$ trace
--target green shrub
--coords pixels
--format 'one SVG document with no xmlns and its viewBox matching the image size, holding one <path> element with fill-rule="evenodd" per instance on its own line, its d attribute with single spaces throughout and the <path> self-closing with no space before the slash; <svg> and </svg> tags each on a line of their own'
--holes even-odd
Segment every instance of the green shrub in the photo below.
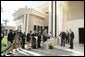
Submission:
<svg viewBox="0 0 85 57">
<path fill-rule="evenodd" d="M 1 44 L 5 47 L 6 47 L 6 44 Z"/>
<path fill-rule="evenodd" d="M 51 44 L 47 47 L 49 47 L 49 49 L 53 49 L 53 46 Z"/>
<path fill-rule="evenodd" d="M 7 41 L 7 36 L 4 36 L 4 37 L 1 42 L 2 42 L 1 45 L 1 51 L 5 50 L 6 49 Z"/>
</svg>

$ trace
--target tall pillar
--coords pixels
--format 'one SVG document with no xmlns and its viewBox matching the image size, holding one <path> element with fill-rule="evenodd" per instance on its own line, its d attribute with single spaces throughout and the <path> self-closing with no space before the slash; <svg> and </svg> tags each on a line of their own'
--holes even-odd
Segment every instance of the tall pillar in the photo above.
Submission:
<svg viewBox="0 0 85 57">
<path fill-rule="evenodd" d="M 50 29 L 52 29 L 51 24 L 52 26 L 51 22 L 52 18 L 52 9 L 53 5 L 52 7 L 52 1 L 50 1 L 49 4 L 49 13 L 48 24 L 48 34 L 53 31 Z"/>
<path fill-rule="evenodd" d="M 48 24 L 49 22 L 48 27 L 48 33 L 52 32 L 53 37 L 55 37 L 59 36 L 59 35 L 62 30 L 62 23 L 63 15 L 61 14 L 63 14 L 61 2 L 59 1 L 50 1 L 49 4 L 49 13 Z"/>
<path fill-rule="evenodd" d="M 24 24 L 22 32 L 26 32 L 26 14 L 24 14 Z"/>
<path fill-rule="evenodd" d="M 57 5 L 56 9 L 57 8 L 56 14 L 57 12 L 57 25 L 56 23 L 57 29 L 56 27 L 57 31 L 57 37 L 59 35 L 62 30 L 62 18 L 63 20 L 62 16 L 63 12 L 62 11 L 61 1 L 57 1 L 56 7 Z"/>
<path fill-rule="evenodd" d="M 27 19 L 26 23 L 27 21 L 26 30 L 26 35 L 29 31 L 29 14 L 27 14 Z"/>
<path fill-rule="evenodd" d="M 55 25 L 56 21 L 55 23 L 55 16 L 56 18 L 55 14 L 56 16 L 55 9 L 55 1 L 53 1 L 53 37 L 55 37 L 55 27 L 56 23 Z"/>
<path fill-rule="evenodd" d="M 54 11 L 55 15 L 55 37 L 57 37 L 57 1 L 55 1 L 55 13 Z"/>
<path fill-rule="evenodd" d="M 49 4 L 49 20 L 48 29 L 48 33 L 52 32 L 52 36 L 55 37 L 56 37 L 56 34 L 57 30 L 55 29 L 57 28 L 56 24 L 57 26 L 56 21 L 57 17 L 56 19 L 57 15 L 56 17 L 56 1 L 50 1 Z"/>
</svg>

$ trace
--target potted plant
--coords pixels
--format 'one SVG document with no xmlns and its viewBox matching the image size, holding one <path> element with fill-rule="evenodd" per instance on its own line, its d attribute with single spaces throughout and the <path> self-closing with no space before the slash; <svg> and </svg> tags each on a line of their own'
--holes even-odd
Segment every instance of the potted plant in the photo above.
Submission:
<svg viewBox="0 0 85 57">
<path fill-rule="evenodd" d="M 53 45 L 51 44 L 48 45 L 49 49 L 53 49 Z"/>
</svg>

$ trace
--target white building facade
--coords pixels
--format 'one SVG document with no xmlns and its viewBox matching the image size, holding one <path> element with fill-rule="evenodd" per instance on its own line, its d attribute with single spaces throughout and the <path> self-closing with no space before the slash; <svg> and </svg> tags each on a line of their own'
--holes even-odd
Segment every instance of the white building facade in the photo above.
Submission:
<svg viewBox="0 0 85 57">
<path fill-rule="evenodd" d="M 52 32 L 52 36 L 56 38 L 58 38 L 59 35 L 62 30 L 65 31 L 71 29 L 72 29 L 72 30 L 74 33 L 75 34 L 74 43 L 79 43 L 84 42 L 84 5 L 84 1 L 49 1 L 43 4 L 39 7 L 40 11 L 39 11 L 32 9 L 28 8 L 30 9 L 24 8 L 20 9 L 16 12 L 13 14 L 14 18 L 17 22 L 16 21 L 17 27 L 18 28 L 20 29 L 24 32 L 26 32 L 26 35 L 31 29 L 32 31 L 36 30 L 39 31 L 37 30 L 44 29 L 46 26 L 48 29 L 48 35 L 51 31 Z M 82 33 L 81 33 L 80 29 L 81 30 L 82 27 Z M 38 27 L 35 29 L 34 28 L 34 27 Z M 81 37 L 82 35 L 83 37 Z"/>
<path fill-rule="evenodd" d="M 52 1 L 50 2 L 49 3 L 49 22 L 48 26 L 49 28 L 49 32 L 52 31 L 53 37 L 58 37 L 58 36 L 62 30 L 65 31 L 71 29 L 73 30 L 71 31 L 73 31 L 75 36 L 74 41 L 74 43 L 84 43 L 84 1 Z M 50 29 L 51 28 L 53 29 Z"/>
<path fill-rule="evenodd" d="M 16 22 L 17 26 L 15 27 L 19 30 L 23 30 L 21 31 L 24 32 L 27 34 L 30 30 L 32 31 L 36 31 L 43 30 L 46 26 L 47 28 L 47 25 L 45 21 L 46 17 L 46 14 L 40 12 L 31 8 L 22 8 L 20 9 L 13 14 L 14 18 L 14 19 Z"/>
</svg>

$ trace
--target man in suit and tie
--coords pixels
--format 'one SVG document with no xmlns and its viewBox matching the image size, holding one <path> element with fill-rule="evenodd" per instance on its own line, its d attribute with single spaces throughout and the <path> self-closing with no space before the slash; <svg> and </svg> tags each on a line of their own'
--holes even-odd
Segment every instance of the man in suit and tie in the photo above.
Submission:
<svg viewBox="0 0 85 57">
<path fill-rule="evenodd" d="M 65 43 L 66 33 L 63 31 L 62 31 L 59 36 L 61 36 L 61 46 L 65 47 Z"/>
<path fill-rule="evenodd" d="M 69 32 L 70 44 L 70 49 L 73 49 L 73 41 L 74 37 L 74 33 L 70 28 Z"/>
</svg>

